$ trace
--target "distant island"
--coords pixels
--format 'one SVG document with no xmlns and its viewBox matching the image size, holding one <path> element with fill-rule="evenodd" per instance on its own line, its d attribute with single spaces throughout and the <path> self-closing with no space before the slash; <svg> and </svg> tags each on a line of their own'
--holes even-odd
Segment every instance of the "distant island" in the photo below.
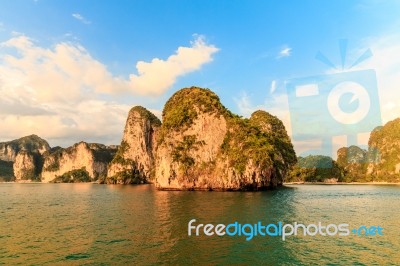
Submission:
<svg viewBox="0 0 400 266">
<path fill-rule="evenodd" d="M 368 151 L 355 146 L 345 147 L 340 148 L 337 152 L 337 160 L 335 161 L 329 157 L 319 155 L 315 156 L 299 157 L 298 162 L 294 167 L 285 181 L 288 182 L 325 182 L 329 183 L 342 182 L 346 183 L 355 182 L 365 183 L 368 182 L 379 182 L 400 183 L 400 117 L 387 123 L 383 126 L 378 126 L 371 132 L 368 144 Z"/>
<path fill-rule="evenodd" d="M 297 158 L 290 139 L 281 120 L 265 111 L 255 111 L 249 119 L 235 115 L 222 105 L 217 95 L 210 90 L 196 87 L 180 89 L 166 103 L 162 114 L 163 122 L 142 106 L 133 107 L 128 115 L 121 144 L 112 146 L 81 142 L 67 148 L 55 147 L 51 148 L 47 141 L 35 135 L 25 137 L 11 141 L 0 143 L 0 181 L 59 183 L 92 182 L 111 184 L 131 184 L 154 183 L 159 190 L 263 190 L 280 186 L 285 182 L 400 182 L 400 118 L 390 122 L 383 127 L 378 127 L 371 133 L 368 151 L 355 146 L 339 148 L 337 162 L 326 156 L 310 156 Z"/>
</svg>

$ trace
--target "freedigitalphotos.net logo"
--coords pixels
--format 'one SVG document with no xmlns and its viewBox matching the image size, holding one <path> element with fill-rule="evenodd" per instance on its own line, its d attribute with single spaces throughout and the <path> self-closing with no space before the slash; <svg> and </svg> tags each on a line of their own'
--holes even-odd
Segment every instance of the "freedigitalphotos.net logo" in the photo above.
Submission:
<svg viewBox="0 0 400 266">
<path fill-rule="evenodd" d="M 336 73 L 307 77 L 297 78 L 286 81 L 286 85 L 292 129 L 292 141 L 300 143 L 305 147 L 312 147 L 298 155 L 313 154 L 330 154 L 335 155 L 338 148 L 333 143 L 338 142 L 347 146 L 359 144 L 363 134 L 367 134 L 376 127 L 381 125 L 381 117 L 376 75 L 374 69 L 351 71 L 349 70 L 372 56 L 370 48 L 363 53 L 351 64 L 346 64 L 347 40 L 339 40 L 341 60 L 341 68 L 336 67 L 329 59 L 319 52 L 315 58 L 336 70 Z"/>
<path fill-rule="evenodd" d="M 363 225 L 355 227 L 351 230 L 349 224 L 345 223 L 335 224 L 329 224 L 325 225 L 320 222 L 306 225 L 301 223 L 294 222 L 293 224 L 281 222 L 265 224 L 260 221 L 253 224 L 242 224 L 237 221 L 226 225 L 224 224 L 208 224 L 196 223 L 197 219 L 191 219 L 188 224 L 188 236 L 198 236 L 202 235 L 211 237 L 212 236 L 232 236 L 245 237 L 246 241 L 250 241 L 255 237 L 280 237 L 284 242 L 288 236 L 315 236 L 317 235 L 330 237 L 335 236 L 344 237 L 352 234 L 356 236 L 383 236 L 383 228 L 380 226 L 367 226 Z"/>
</svg>

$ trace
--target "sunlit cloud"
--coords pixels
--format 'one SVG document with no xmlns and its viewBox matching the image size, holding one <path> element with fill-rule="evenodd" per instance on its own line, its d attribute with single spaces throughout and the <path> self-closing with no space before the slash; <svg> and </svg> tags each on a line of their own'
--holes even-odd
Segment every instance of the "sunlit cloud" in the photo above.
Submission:
<svg viewBox="0 0 400 266">
<path fill-rule="evenodd" d="M 88 20 L 80 14 L 78 13 L 73 13 L 72 16 L 73 17 L 81 22 L 85 24 L 91 24 L 91 21 Z"/>
<path fill-rule="evenodd" d="M 203 65 L 212 61 L 213 60 L 212 55 L 220 50 L 213 45 L 206 44 L 204 36 L 198 36 L 195 40 L 191 42 L 191 47 L 179 47 L 176 52 L 165 60 L 157 58 L 155 58 L 149 62 L 139 61 L 136 65 L 136 67 L 138 74 L 131 74 L 128 86 L 138 93 L 141 94 L 147 94 L 158 95 L 164 92 L 175 83 L 177 78 L 186 74 L 200 69 Z"/>
<path fill-rule="evenodd" d="M 270 93 L 274 93 L 276 89 L 276 80 L 273 80 L 271 83 L 270 89 Z"/>
<path fill-rule="evenodd" d="M 291 56 L 292 52 L 292 48 L 291 48 L 287 46 L 283 47 L 279 52 L 277 58 L 280 58 L 287 57 Z"/>
<path fill-rule="evenodd" d="M 136 73 L 129 74 L 129 79 L 114 75 L 108 71 L 107 66 L 92 57 L 84 47 L 76 43 L 66 42 L 58 43 L 51 49 L 41 47 L 37 45 L 29 38 L 23 35 L 18 35 L 0 44 L 5 53 L 0 54 L 0 67 L 5 73 L 3 82 L 9 84 L 16 82 L 35 91 L 40 99 L 53 100 L 58 97 L 63 98 L 64 91 L 68 91 L 71 99 L 82 90 L 92 93 L 122 94 L 127 93 L 133 94 L 158 96 L 165 92 L 175 83 L 177 78 L 186 74 L 200 69 L 203 65 L 212 61 L 213 54 L 220 50 L 213 45 L 207 44 L 203 36 L 199 36 L 192 42 L 190 47 L 179 47 L 174 54 L 165 59 L 154 58 L 150 62 L 140 61 L 136 63 Z M 55 85 L 58 89 L 54 90 Z"/>
<path fill-rule="evenodd" d="M 178 77 L 200 69 L 204 64 L 212 61 L 212 54 L 219 50 L 215 46 L 206 44 L 204 37 L 198 36 L 189 47 L 178 47 L 177 51 L 165 60 L 156 58 L 149 62 L 139 61 L 136 65 L 138 74 L 131 74 L 128 79 L 117 76 L 111 73 L 104 64 L 93 58 L 87 50 L 78 43 L 62 42 L 50 48 L 38 46 L 36 42 L 24 35 L 18 35 L 0 44 L 0 92 L 2 96 L 0 100 L 0 118 L 2 129 L 0 141 L 14 139 L 25 135 L 36 134 L 48 139 L 58 145 L 70 145 L 80 140 L 100 142 L 108 144 L 120 142 L 124 125 L 128 111 L 133 105 L 144 104 L 143 100 L 129 104 L 120 104 L 115 97 L 136 96 L 145 99 L 145 97 L 161 95 L 173 85 Z M 160 110 L 151 110 L 160 115 Z"/>
</svg>

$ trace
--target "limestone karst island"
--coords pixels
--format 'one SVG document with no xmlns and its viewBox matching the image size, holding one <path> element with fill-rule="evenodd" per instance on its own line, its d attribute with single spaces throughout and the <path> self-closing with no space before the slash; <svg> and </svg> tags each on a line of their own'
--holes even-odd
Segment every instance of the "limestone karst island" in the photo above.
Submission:
<svg viewBox="0 0 400 266">
<path fill-rule="evenodd" d="M 311 181 L 359 182 L 380 181 L 399 182 L 400 161 L 397 157 L 400 149 L 400 119 L 395 120 L 382 127 L 376 128 L 371 134 L 369 151 L 354 146 L 341 148 L 338 152 L 337 162 L 325 156 L 296 157 L 291 141 L 282 122 L 276 117 L 264 111 L 255 111 L 249 119 L 237 116 L 222 105 L 217 95 L 210 90 L 196 87 L 180 89 L 166 102 L 162 115 L 162 122 L 153 114 L 145 108 L 140 106 L 133 107 L 129 112 L 121 144 L 117 146 L 110 146 L 81 142 L 67 148 L 55 147 L 51 148 L 47 142 L 36 135 L 32 135 L 8 142 L 0 143 L 0 181 L 36 182 L 94 182 L 110 184 L 133 184 L 154 183 L 158 189 L 167 190 L 262 190 L 279 186 L 285 182 L 294 181 L 298 182 Z"/>
</svg>

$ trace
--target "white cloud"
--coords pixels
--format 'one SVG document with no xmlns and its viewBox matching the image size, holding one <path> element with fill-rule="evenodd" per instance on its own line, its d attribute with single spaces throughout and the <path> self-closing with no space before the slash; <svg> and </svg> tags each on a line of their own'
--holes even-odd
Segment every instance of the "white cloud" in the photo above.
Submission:
<svg viewBox="0 0 400 266">
<path fill-rule="evenodd" d="M 247 117 L 251 117 L 250 116 L 253 112 L 263 108 L 265 106 L 257 105 L 259 106 L 254 106 L 251 102 L 249 95 L 245 92 L 242 92 L 241 96 L 238 98 L 234 98 L 234 100 L 238 106 L 240 115 Z"/>
<path fill-rule="evenodd" d="M 100 142 L 108 144 L 120 142 L 125 121 L 129 109 L 138 102 L 127 105 L 118 103 L 117 99 L 124 98 L 138 94 L 146 96 L 162 94 L 172 86 L 178 77 L 190 72 L 200 69 L 203 64 L 212 61 L 212 56 L 218 49 L 211 45 L 207 45 L 201 36 L 193 41 L 191 47 L 179 47 L 176 53 L 170 56 L 166 60 L 154 59 L 149 63 L 141 61 L 137 63 L 138 74 L 131 74 L 129 80 L 111 74 L 105 65 L 93 58 L 85 48 L 78 44 L 65 42 L 59 43 L 51 48 L 40 47 L 29 38 L 23 35 L 18 35 L 0 44 L 0 112 L 1 130 L 0 141 L 14 139 L 25 135 L 36 134 L 50 140 L 52 145 L 70 145 L 80 140 Z M 158 116 L 161 111 L 153 110 Z"/>
<path fill-rule="evenodd" d="M 274 93 L 276 89 L 276 80 L 273 80 L 271 83 L 270 89 L 270 93 Z"/>
<path fill-rule="evenodd" d="M 177 78 L 191 72 L 198 70 L 205 64 L 212 61 L 212 55 L 220 49 L 206 43 L 201 35 L 191 43 L 191 47 L 179 47 L 176 52 L 165 60 L 155 58 L 149 62 L 140 61 L 136 64 L 137 74 L 131 74 L 128 80 L 111 74 L 103 64 L 91 57 L 87 50 L 78 44 L 70 43 L 59 43 L 52 49 L 43 48 L 35 45 L 32 40 L 25 36 L 20 35 L 0 44 L 1 46 L 14 49 L 19 56 L 6 54 L 2 57 L 4 63 L 0 66 L 14 73 L 6 78 L 23 81 L 26 85 L 41 91 L 46 89 L 46 94 L 41 97 L 54 97 L 72 88 L 72 94 L 82 89 L 104 93 L 133 93 L 143 95 L 160 95 L 170 88 L 175 82 Z M 61 87 L 56 92 L 51 84 L 57 84 Z"/>
<path fill-rule="evenodd" d="M 386 103 L 382 106 L 383 110 L 391 110 L 395 109 L 396 106 L 397 105 L 392 102 L 387 102 L 389 103 Z"/>
<path fill-rule="evenodd" d="M 73 13 L 72 16 L 73 17 L 81 22 L 85 24 L 91 24 L 91 21 L 88 20 L 80 14 L 78 13 Z"/>
<path fill-rule="evenodd" d="M 291 48 L 287 46 L 283 47 L 279 52 L 277 58 L 288 57 L 290 56 L 292 52 L 292 48 Z"/>
<path fill-rule="evenodd" d="M 53 103 L 49 110 L 54 111 L 54 114 L 49 114 L 35 115 L 25 114 L 21 115 L 17 114 L 1 114 L 0 119 L 2 122 L 2 129 L 1 134 L 2 140 L 9 140 L 24 136 L 31 134 L 36 134 L 46 139 L 53 145 L 69 146 L 82 140 L 90 142 L 99 142 L 109 144 L 118 144 L 122 136 L 123 126 L 130 106 L 110 103 L 99 100 L 86 100 L 81 101 L 75 106 L 64 105 L 59 103 Z"/>
<path fill-rule="evenodd" d="M 191 47 L 179 47 L 174 55 L 169 56 L 166 60 L 156 58 L 149 62 L 139 61 L 136 66 L 138 74 L 131 74 L 130 79 L 129 86 L 139 93 L 143 92 L 155 95 L 161 94 L 163 92 L 173 85 L 178 77 L 190 72 L 200 69 L 202 65 L 212 61 L 212 55 L 218 51 L 219 49 L 212 45 L 206 44 L 203 36 L 199 36 L 191 43 Z"/>
</svg>

